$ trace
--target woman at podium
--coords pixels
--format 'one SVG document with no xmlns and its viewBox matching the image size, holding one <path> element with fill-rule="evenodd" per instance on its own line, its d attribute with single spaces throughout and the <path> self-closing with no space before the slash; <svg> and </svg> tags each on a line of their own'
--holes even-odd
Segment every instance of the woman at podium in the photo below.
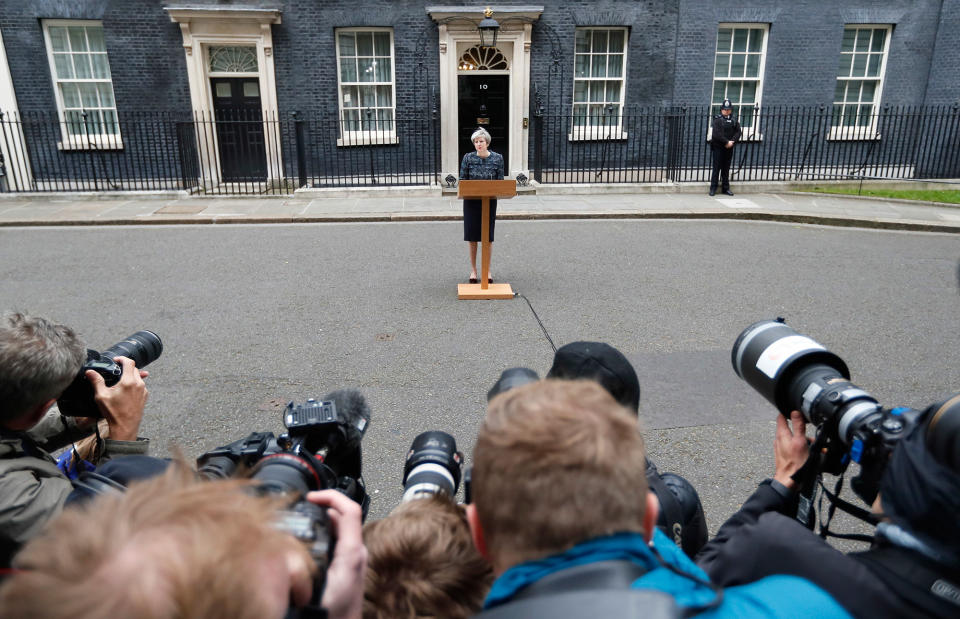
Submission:
<svg viewBox="0 0 960 619">
<path fill-rule="evenodd" d="M 478 128 L 470 137 L 477 152 L 464 154 L 460 168 L 460 180 L 504 180 L 504 162 L 501 155 L 489 150 L 491 135 L 484 128 Z M 477 262 L 477 246 L 481 239 L 482 200 L 477 199 L 463 199 L 464 227 L 464 240 L 469 243 L 469 257 L 471 268 L 469 283 L 473 284 L 478 283 Z M 489 240 L 493 243 L 497 201 L 494 199 L 490 201 Z M 489 283 L 493 283 L 493 278 L 490 274 Z"/>
</svg>

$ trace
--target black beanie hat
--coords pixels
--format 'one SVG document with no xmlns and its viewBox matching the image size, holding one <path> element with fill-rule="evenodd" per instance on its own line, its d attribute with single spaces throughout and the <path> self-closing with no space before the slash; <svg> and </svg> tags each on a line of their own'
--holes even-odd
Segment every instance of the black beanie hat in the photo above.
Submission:
<svg viewBox="0 0 960 619">
<path fill-rule="evenodd" d="M 571 379 L 592 379 L 601 384 L 619 403 L 637 413 L 640 399 L 640 387 L 637 375 L 632 365 L 622 353 L 606 343 L 579 341 L 565 345 L 556 351 L 552 367 L 547 374 L 547 378 Z"/>
</svg>

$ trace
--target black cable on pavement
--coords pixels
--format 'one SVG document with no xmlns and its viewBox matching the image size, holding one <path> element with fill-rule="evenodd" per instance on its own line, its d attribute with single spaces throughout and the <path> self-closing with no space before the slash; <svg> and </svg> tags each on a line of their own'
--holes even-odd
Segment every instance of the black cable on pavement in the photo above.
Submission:
<svg viewBox="0 0 960 619">
<path fill-rule="evenodd" d="M 546 329 L 542 321 L 539 317 L 528 298 L 519 292 L 515 292 L 515 296 L 518 296 L 525 300 L 538 323 L 545 337 L 549 343 L 555 354 L 557 349 L 552 339 Z"/>
</svg>

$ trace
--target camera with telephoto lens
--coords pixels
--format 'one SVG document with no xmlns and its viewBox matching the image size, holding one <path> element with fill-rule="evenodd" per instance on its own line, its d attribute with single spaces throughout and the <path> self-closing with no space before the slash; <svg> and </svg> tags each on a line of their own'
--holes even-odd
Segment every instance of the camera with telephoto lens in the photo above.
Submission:
<svg viewBox="0 0 960 619">
<path fill-rule="evenodd" d="M 103 351 L 87 350 L 87 359 L 72 382 L 57 400 L 59 410 L 63 415 L 85 417 L 98 417 L 102 416 L 94 400 L 94 390 L 84 373 L 91 369 L 101 375 L 108 387 L 115 385 L 122 377 L 122 366 L 114 361 L 114 357 L 123 356 L 132 359 L 139 370 L 158 359 L 164 349 L 160 339 L 153 331 L 141 330 Z"/>
<path fill-rule="evenodd" d="M 401 502 L 442 494 L 454 501 L 460 482 L 464 456 L 457 449 L 454 437 L 442 431 L 426 431 L 415 438 L 407 455 L 404 467 L 403 482 L 404 490 Z"/>
<path fill-rule="evenodd" d="M 795 477 L 800 487 L 797 519 L 813 528 L 813 501 L 822 472 L 842 476 L 851 461 L 859 464 L 860 473 L 850 481 L 852 489 L 867 504 L 874 503 L 888 459 L 898 443 L 923 421 L 921 412 L 907 407 L 884 408 L 869 393 L 850 382 L 850 373 L 844 361 L 814 340 L 795 331 L 780 318 L 755 323 L 744 330 L 734 344 L 731 357 L 735 373 L 776 407 L 788 419 L 793 410 L 799 410 L 805 419 L 816 427 L 816 437 L 811 446 L 808 461 Z M 960 414 L 951 414 L 949 423 L 940 423 L 934 432 L 929 425 L 926 429 L 926 444 L 936 457 L 960 472 L 960 459 L 951 450 L 960 431 Z"/>
<path fill-rule="evenodd" d="M 305 500 L 306 493 L 315 490 L 336 489 L 361 505 L 363 518 L 367 515 L 370 501 L 362 477 L 361 443 L 370 419 L 370 411 L 362 395 L 354 390 L 340 390 L 327 395 L 320 401 L 309 399 L 303 404 L 288 403 L 283 413 L 283 419 L 287 432 L 277 436 L 270 432 L 255 432 L 244 438 L 204 454 L 197 459 L 199 473 L 208 479 L 225 479 L 247 470 L 246 476 L 255 481 L 255 491 L 264 495 L 282 496 L 289 500 L 288 507 L 280 511 L 276 526 L 304 543 L 318 568 L 311 601 L 307 609 L 318 609 L 324 585 L 326 569 L 332 556 L 335 540 L 326 509 Z"/>
</svg>

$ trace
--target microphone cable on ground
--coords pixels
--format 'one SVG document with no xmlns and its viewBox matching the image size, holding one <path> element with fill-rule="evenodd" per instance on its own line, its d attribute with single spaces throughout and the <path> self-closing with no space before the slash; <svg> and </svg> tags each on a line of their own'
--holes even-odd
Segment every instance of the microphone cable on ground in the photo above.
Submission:
<svg viewBox="0 0 960 619">
<path fill-rule="evenodd" d="M 554 353 L 558 350 L 540 318 L 528 298 L 519 292 L 515 292 L 514 295 L 523 299 L 528 305 L 539 325 L 544 335 L 551 347 Z"/>
</svg>

